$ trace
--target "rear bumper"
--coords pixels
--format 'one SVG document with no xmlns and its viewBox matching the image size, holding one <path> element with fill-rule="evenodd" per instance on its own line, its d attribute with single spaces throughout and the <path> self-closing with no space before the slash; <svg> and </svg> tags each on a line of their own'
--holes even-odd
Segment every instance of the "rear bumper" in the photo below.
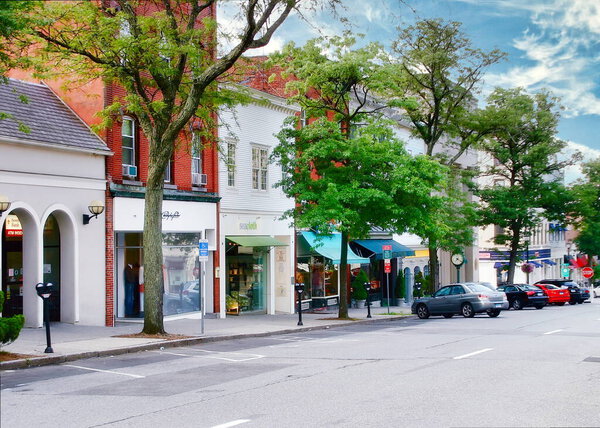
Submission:
<svg viewBox="0 0 600 428">
<path fill-rule="evenodd" d="M 508 301 L 497 302 L 487 301 L 489 302 L 481 301 L 472 303 L 475 312 L 485 312 L 489 310 L 506 310 L 510 307 Z"/>
<path fill-rule="evenodd" d="M 532 306 L 547 305 L 549 300 L 547 296 L 532 296 L 527 299 L 525 306 Z"/>
</svg>

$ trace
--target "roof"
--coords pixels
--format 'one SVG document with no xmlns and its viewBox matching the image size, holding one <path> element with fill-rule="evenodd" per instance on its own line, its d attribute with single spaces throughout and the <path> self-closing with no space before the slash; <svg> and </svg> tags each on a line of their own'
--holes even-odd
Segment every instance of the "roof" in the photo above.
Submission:
<svg viewBox="0 0 600 428">
<path fill-rule="evenodd" d="M 89 128 L 47 85 L 31 83 L 13 79 L 9 79 L 7 84 L 0 84 L 0 112 L 10 114 L 14 120 L 10 119 L 0 120 L 0 137 L 16 139 L 24 143 L 28 142 L 81 150 L 99 151 L 109 153 L 110 151 L 104 142 Z M 27 133 L 19 130 L 19 121 L 31 130 Z M 22 102 L 24 96 L 27 102 Z"/>
</svg>

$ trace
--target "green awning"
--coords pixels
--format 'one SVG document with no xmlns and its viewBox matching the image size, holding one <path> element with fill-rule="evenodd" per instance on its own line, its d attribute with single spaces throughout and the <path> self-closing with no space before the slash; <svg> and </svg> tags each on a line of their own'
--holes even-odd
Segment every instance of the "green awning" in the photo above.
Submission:
<svg viewBox="0 0 600 428">
<path fill-rule="evenodd" d="M 359 256 L 370 257 L 374 255 L 376 260 L 383 260 L 383 246 L 387 245 L 391 247 L 392 254 L 392 258 L 412 256 L 415 256 L 415 251 L 391 239 L 369 239 L 365 240 L 355 240 L 350 244 L 353 249 L 357 248 Z M 358 245 L 358 248 L 354 247 L 353 244 Z M 366 252 L 362 250 L 366 248 Z"/>
<path fill-rule="evenodd" d="M 248 235 L 244 236 L 228 236 L 225 238 L 241 246 L 248 247 L 259 247 L 282 246 L 287 246 L 288 244 L 282 242 L 272 237 L 268 236 L 257 236 Z"/>
<path fill-rule="evenodd" d="M 319 254 L 332 261 L 333 264 L 340 264 L 341 242 L 341 233 L 336 233 L 326 236 L 318 236 L 313 232 L 305 231 L 300 233 L 300 239 L 298 241 L 298 255 L 301 256 Z M 348 264 L 364 264 L 369 263 L 369 259 L 357 256 L 348 246 L 347 261 Z"/>
</svg>

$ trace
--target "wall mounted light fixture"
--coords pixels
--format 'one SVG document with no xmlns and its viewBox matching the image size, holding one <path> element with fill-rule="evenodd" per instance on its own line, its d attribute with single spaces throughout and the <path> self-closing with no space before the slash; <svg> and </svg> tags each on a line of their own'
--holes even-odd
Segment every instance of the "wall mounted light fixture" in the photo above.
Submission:
<svg viewBox="0 0 600 428">
<path fill-rule="evenodd" d="M 8 210 L 11 204 L 11 203 L 6 196 L 2 195 L 0 195 L 0 215 L 4 212 Z"/>
<path fill-rule="evenodd" d="M 91 202 L 90 203 L 88 207 L 89 211 L 93 215 L 83 214 L 83 224 L 85 225 L 89 224 L 90 219 L 95 218 L 104 211 L 104 205 L 101 201 L 95 200 Z"/>
</svg>

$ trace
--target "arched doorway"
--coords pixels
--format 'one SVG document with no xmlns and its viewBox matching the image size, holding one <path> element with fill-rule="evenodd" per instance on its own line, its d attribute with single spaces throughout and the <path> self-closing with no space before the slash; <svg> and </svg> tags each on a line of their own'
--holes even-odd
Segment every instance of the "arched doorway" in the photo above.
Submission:
<svg viewBox="0 0 600 428">
<path fill-rule="evenodd" d="M 59 224 L 55 216 L 52 214 L 47 218 L 43 228 L 43 283 L 52 283 L 54 286 L 54 291 L 50 298 L 50 321 L 61 321 L 61 236 Z"/>
<path fill-rule="evenodd" d="M 4 307 L 2 311 L 3 316 L 8 317 L 19 314 L 23 314 L 23 296 L 24 290 L 23 285 L 23 231 L 21 223 L 18 216 L 14 214 L 8 214 L 2 228 L 2 264 L 3 268 L 2 275 L 2 289 L 5 299 Z"/>
</svg>

